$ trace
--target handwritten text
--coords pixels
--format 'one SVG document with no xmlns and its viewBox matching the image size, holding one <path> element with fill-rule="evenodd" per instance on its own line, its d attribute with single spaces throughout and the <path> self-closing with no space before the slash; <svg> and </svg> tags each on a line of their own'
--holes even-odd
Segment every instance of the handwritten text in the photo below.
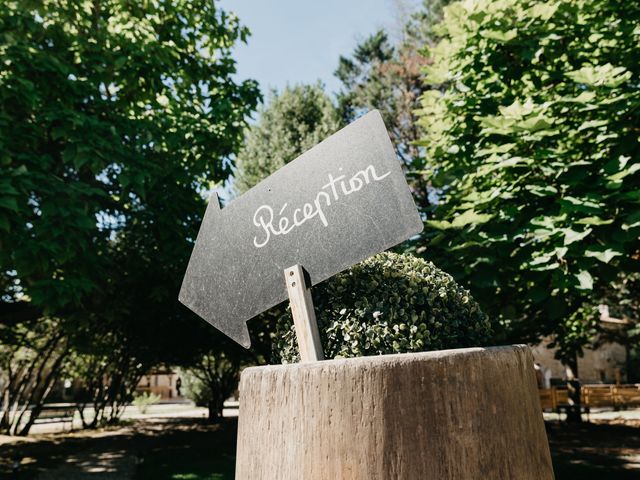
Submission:
<svg viewBox="0 0 640 480">
<path fill-rule="evenodd" d="M 273 208 L 268 205 L 262 205 L 255 212 L 253 220 L 254 225 L 263 231 L 260 235 L 254 237 L 254 244 L 256 248 L 262 248 L 268 244 L 272 236 L 285 235 L 309 220 L 317 217 L 324 227 L 329 226 L 324 210 L 340 198 L 353 194 L 373 182 L 380 181 L 387 177 L 391 172 L 381 175 L 377 174 L 372 164 L 348 178 L 345 174 L 335 177 L 331 174 L 328 175 L 328 183 L 323 185 L 313 201 L 306 203 L 300 207 L 291 210 L 286 202 L 278 211 L 277 220 Z"/>
</svg>

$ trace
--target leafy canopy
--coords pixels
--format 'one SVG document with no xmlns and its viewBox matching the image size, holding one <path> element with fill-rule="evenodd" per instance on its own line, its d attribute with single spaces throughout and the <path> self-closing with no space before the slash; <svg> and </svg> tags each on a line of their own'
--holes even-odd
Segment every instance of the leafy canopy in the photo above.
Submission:
<svg viewBox="0 0 640 480">
<path fill-rule="evenodd" d="M 209 0 L 121 2 L 116 0 L 82 1 L 47 0 L 36 2 L 4 2 L 0 14 L 0 284 L 3 310 L 26 304 L 38 307 L 38 314 L 95 308 L 102 300 L 108 304 L 124 291 L 117 280 L 139 285 L 158 278 L 144 290 L 149 297 L 173 299 L 176 280 L 186 261 L 204 206 L 198 191 L 228 177 L 231 167 L 226 158 L 239 147 L 246 117 L 256 105 L 259 95 L 255 81 L 237 82 L 231 79 L 236 67 L 230 52 L 235 42 L 246 38 L 248 31 Z M 118 279 L 109 280 L 116 271 Z"/>
<path fill-rule="evenodd" d="M 427 83 L 435 86 L 422 96 L 421 123 L 430 179 L 439 190 L 440 202 L 433 211 L 424 236 L 425 255 L 436 260 L 455 277 L 470 286 L 483 308 L 492 316 L 499 316 L 516 331 L 536 335 L 572 331 L 591 328 L 591 319 L 576 323 L 582 304 L 616 278 L 617 272 L 637 272 L 640 267 L 640 107 L 640 4 L 610 0 L 590 0 L 543 2 L 528 0 L 472 0 L 447 6 L 439 31 L 442 41 L 427 51 L 434 63 L 425 68 Z M 563 325 L 563 317 L 573 325 Z"/>
<path fill-rule="evenodd" d="M 368 110 L 378 109 L 381 113 L 393 144 L 402 164 L 415 200 L 419 209 L 427 210 L 433 201 L 433 190 L 422 174 L 425 167 L 424 158 L 417 143 L 421 134 L 418 124 L 417 111 L 420 105 L 420 96 L 427 88 L 423 81 L 422 69 L 430 60 L 420 53 L 420 49 L 433 41 L 433 26 L 441 19 L 443 6 L 450 0 L 423 0 L 420 8 L 410 14 L 400 2 L 397 6 L 400 31 L 399 39 L 385 30 L 380 30 L 361 41 L 349 56 L 340 56 L 338 66 L 334 74 L 343 84 L 337 96 L 339 111 L 345 123 L 352 122 Z"/>
<path fill-rule="evenodd" d="M 337 131 L 341 126 L 336 110 L 330 99 L 324 92 L 320 84 L 313 85 L 300 85 L 285 88 L 279 95 L 273 91 L 267 105 L 260 112 L 260 118 L 257 123 L 249 128 L 246 134 L 245 145 L 238 155 L 236 161 L 237 170 L 234 185 L 238 193 L 243 193 L 280 168 Z"/>
</svg>

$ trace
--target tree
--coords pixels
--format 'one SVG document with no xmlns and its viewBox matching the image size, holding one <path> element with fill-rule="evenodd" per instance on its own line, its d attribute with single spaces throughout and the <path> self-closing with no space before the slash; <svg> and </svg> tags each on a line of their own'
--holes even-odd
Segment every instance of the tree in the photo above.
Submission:
<svg viewBox="0 0 640 480">
<path fill-rule="evenodd" d="M 234 187 L 238 193 L 243 193 L 268 176 L 338 130 L 342 126 L 335 108 L 330 99 L 324 92 L 320 83 L 313 85 L 301 85 L 285 88 L 279 95 L 273 90 L 266 106 L 261 109 L 258 123 L 248 129 L 244 146 L 238 155 L 236 161 L 237 170 L 235 174 Z"/>
<path fill-rule="evenodd" d="M 103 281 L 105 271 L 114 266 L 106 252 L 115 237 L 121 240 L 136 224 L 159 224 L 152 233 L 158 250 L 182 248 L 199 219 L 191 213 L 202 205 L 197 189 L 225 179 L 231 170 L 225 159 L 240 143 L 245 117 L 255 105 L 259 94 L 254 82 L 235 83 L 230 76 L 236 71 L 229 51 L 236 40 L 246 38 L 247 31 L 208 0 L 198 2 L 125 4 L 116 1 L 80 2 L 45 1 L 27 8 L 7 2 L 0 15 L 0 28 L 7 41 L 1 53 L 3 69 L 0 93 L 0 139 L 2 146 L 0 193 L 0 261 L 4 290 L 3 308 L 9 311 L 19 299 L 43 311 L 55 312 L 84 305 Z"/>
<path fill-rule="evenodd" d="M 248 33 L 235 16 L 224 13 L 213 1 L 124 3 L 116 0 L 80 1 L 49 0 L 41 2 L 5 2 L 0 12 L 0 31 L 5 39 L 0 52 L 0 284 L 0 322 L 10 327 L 45 317 L 58 318 L 65 335 L 95 331 L 90 325 L 108 325 L 129 348 L 147 342 L 142 355 L 151 360 L 167 342 L 156 344 L 147 336 L 187 338 L 183 324 L 190 318 L 177 304 L 178 285 L 204 210 L 203 191 L 229 178 L 233 156 L 241 142 L 246 118 L 256 106 L 260 94 L 254 81 L 234 82 L 235 64 L 230 52 L 235 42 L 245 40 Z M 171 346 L 185 351 L 185 342 Z"/>
<path fill-rule="evenodd" d="M 640 59 L 637 48 L 640 29 L 640 6 L 609 0 L 592 0 L 547 2 L 507 0 L 500 2 L 477 0 L 449 5 L 440 26 L 441 41 L 425 53 L 434 60 L 426 69 L 426 83 L 437 87 L 423 94 L 421 120 L 429 180 L 439 189 L 439 203 L 433 210 L 422 240 L 427 258 L 439 259 L 440 265 L 468 286 L 487 314 L 500 319 L 512 339 L 536 341 L 543 335 L 556 334 L 562 359 L 576 370 L 575 354 L 579 353 L 593 326 L 592 309 L 586 307 L 619 275 L 628 276 L 640 270 L 640 216 L 637 206 L 640 199 L 639 90 Z"/>
<path fill-rule="evenodd" d="M 181 370 L 181 379 L 184 377 L 186 396 L 194 401 L 198 406 L 206 406 L 208 410 L 208 418 L 210 422 L 218 422 L 222 417 L 224 403 L 234 392 L 238 387 L 241 365 L 240 361 L 241 355 L 221 351 L 204 353 L 196 362 L 186 369 Z M 237 350 L 239 347 L 231 347 Z"/>
<path fill-rule="evenodd" d="M 345 124 L 351 122 L 367 111 L 373 109 L 380 110 L 397 153 L 402 162 L 416 201 L 420 209 L 427 209 L 432 201 L 432 190 L 422 174 L 424 167 L 424 158 L 417 143 L 421 135 L 416 112 L 420 105 L 420 97 L 426 88 L 421 70 L 430 60 L 419 52 L 425 44 L 433 41 L 432 26 L 440 19 L 443 5 L 449 2 L 438 0 L 425 0 L 421 8 L 412 14 L 401 27 L 403 37 L 394 43 L 385 30 L 379 30 L 358 44 L 350 56 L 341 56 L 335 74 L 342 83 L 342 88 L 338 94 L 338 106 Z"/>
<path fill-rule="evenodd" d="M 41 411 L 43 401 L 49 393 L 57 378 L 57 374 L 70 352 L 70 346 L 67 338 L 59 327 L 60 320 L 47 318 L 42 320 L 16 324 L 11 328 L 0 324 L 0 432 L 11 435 L 26 435 Z"/>
<path fill-rule="evenodd" d="M 84 428 L 96 428 L 118 422 L 125 408 L 133 398 L 134 391 L 144 373 L 160 361 L 156 355 L 152 358 L 138 352 L 132 347 L 130 338 L 111 328 L 92 325 L 92 332 L 85 336 L 75 335 L 74 340 L 74 350 L 69 360 L 65 365 L 65 374 L 75 380 L 74 401 Z M 88 406 L 92 412 L 92 416 L 88 416 Z"/>
</svg>

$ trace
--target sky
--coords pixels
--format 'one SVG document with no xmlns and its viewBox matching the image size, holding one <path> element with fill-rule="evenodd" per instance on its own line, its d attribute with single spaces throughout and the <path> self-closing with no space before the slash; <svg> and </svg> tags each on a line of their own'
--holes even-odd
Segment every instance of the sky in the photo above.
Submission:
<svg viewBox="0 0 640 480">
<path fill-rule="evenodd" d="M 396 1 L 392 0 L 220 0 L 223 10 L 236 12 L 242 23 L 252 31 L 247 44 L 240 44 L 233 52 L 238 64 L 238 80 L 252 78 L 258 81 L 264 95 L 273 87 L 280 91 L 287 85 L 299 83 L 313 83 L 319 79 L 325 84 L 327 93 L 336 93 L 339 89 L 339 82 L 333 75 L 340 55 L 349 55 L 358 42 L 383 27 L 393 28 L 397 23 Z"/>
</svg>

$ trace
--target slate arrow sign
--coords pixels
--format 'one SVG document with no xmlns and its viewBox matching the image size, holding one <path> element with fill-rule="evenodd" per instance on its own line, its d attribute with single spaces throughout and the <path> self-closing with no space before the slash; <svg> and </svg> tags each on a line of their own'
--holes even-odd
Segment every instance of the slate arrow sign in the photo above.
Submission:
<svg viewBox="0 0 640 480">
<path fill-rule="evenodd" d="M 315 285 L 358 262 L 399 243 L 420 232 L 423 226 L 379 111 L 372 111 L 336 133 L 283 167 L 221 210 L 216 194 L 211 197 L 188 265 L 179 296 L 179 301 L 237 342 L 248 348 L 250 341 L 246 321 L 286 299 L 287 292 L 283 274 L 284 269 L 300 263 L 308 273 L 311 285 Z"/>
</svg>

